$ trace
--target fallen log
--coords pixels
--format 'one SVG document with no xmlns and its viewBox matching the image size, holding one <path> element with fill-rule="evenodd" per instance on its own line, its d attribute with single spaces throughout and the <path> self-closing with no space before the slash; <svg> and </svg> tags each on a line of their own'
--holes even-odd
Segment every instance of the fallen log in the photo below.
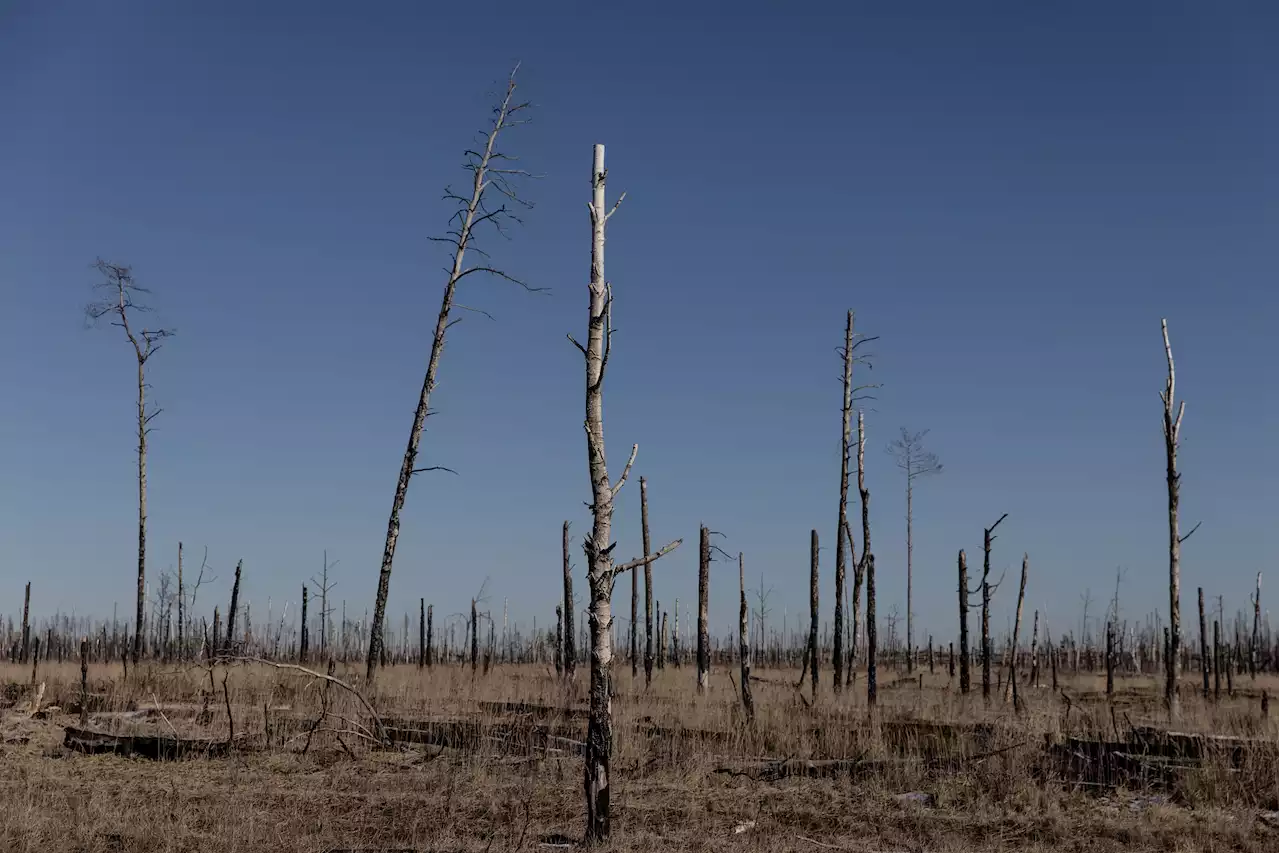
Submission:
<svg viewBox="0 0 1280 853">
<path fill-rule="evenodd" d="M 230 747 L 226 740 L 189 739 L 167 736 L 127 735 L 113 735 L 67 726 L 65 730 L 63 746 L 74 751 L 92 755 L 103 754 L 113 754 L 134 756 L 156 760 L 173 760 L 192 757 L 215 757 L 227 754 Z"/>
<path fill-rule="evenodd" d="M 716 767 L 713 773 L 747 777 L 755 781 L 771 782 L 790 777 L 825 778 L 861 778 L 875 775 L 896 767 L 901 767 L 909 762 L 901 760 L 876 760 L 848 758 L 844 759 L 811 760 L 795 759 L 778 760 L 774 759 L 743 762 Z"/>
</svg>

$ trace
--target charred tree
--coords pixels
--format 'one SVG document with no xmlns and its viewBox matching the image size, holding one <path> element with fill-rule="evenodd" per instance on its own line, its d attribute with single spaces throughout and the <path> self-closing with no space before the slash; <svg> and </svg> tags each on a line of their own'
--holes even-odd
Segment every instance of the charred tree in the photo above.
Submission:
<svg viewBox="0 0 1280 853">
<path fill-rule="evenodd" d="M 227 616 L 225 642 L 223 651 L 225 655 L 230 656 L 233 652 L 235 644 L 235 626 L 238 608 L 238 602 L 242 571 L 242 560 L 237 560 L 230 603 Z"/>
<path fill-rule="evenodd" d="M 843 391 L 841 413 L 841 456 L 835 562 L 835 592 L 833 666 L 833 690 L 837 695 L 841 692 L 844 681 L 844 660 L 843 651 L 845 580 L 846 565 L 845 542 L 848 530 L 847 508 L 850 470 L 852 406 L 853 402 L 854 312 L 850 309 L 847 313 L 844 347 L 841 352 L 843 364 Z"/>
<path fill-rule="evenodd" d="M 652 563 L 644 566 L 645 590 L 645 644 L 644 663 L 646 688 L 651 683 L 654 660 L 653 625 L 653 612 L 654 608 Z M 645 554 L 650 553 L 650 540 L 647 504 L 647 482 L 644 477 L 640 477 L 642 549 Z"/>
<path fill-rule="evenodd" d="M 1171 719 L 1178 714 L 1178 699 L 1177 686 L 1179 656 L 1173 651 L 1181 636 L 1180 607 L 1180 548 L 1183 541 L 1196 531 L 1194 527 L 1186 536 L 1179 536 L 1179 499 L 1180 477 L 1177 471 L 1177 456 L 1184 403 L 1178 402 L 1175 411 L 1175 370 L 1166 321 L 1162 319 L 1161 326 L 1167 365 L 1167 375 L 1165 387 L 1160 396 L 1163 403 L 1163 414 L 1166 462 L 1166 481 L 1168 498 L 1169 550 L 1170 646 L 1166 649 L 1165 664 L 1165 699 Z"/>
<path fill-rule="evenodd" d="M 914 481 L 920 477 L 942 472 L 942 465 L 935 454 L 926 451 L 922 443 L 929 430 L 912 433 L 902 426 L 899 438 L 889 445 L 888 452 L 894 459 L 897 466 L 905 475 L 906 493 L 907 599 L 906 630 L 907 674 L 913 673 L 915 658 L 915 648 L 913 644 L 913 581 L 912 568 L 913 542 L 912 530 L 913 522 L 913 493 Z"/>
<path fill-rule="evenodd" d="M 183 572 L 183 544 L 179 540 L 178 547 L 177 584 L 177 644 L 179 660 L 185 660 L 186 653 L 184 623 L 185 619 L 185 596 Z"/>
<path fill-rule="evenodd" d="M 808 657 L 812 696 L 816 699 L 818 693 L 820 660 L 819 654 L 818 637 L 820 612 L 819 605 L 819 537 L 817 529 L 811 530 L 810 553 L 810 626 L 808 644 Z"/>
<path fill-rule="evenodd" d="M 697 691 L 700 695 L 705 692 L 709 678 L 709 669 L 710 661 L 708 612 L 709 602 L 709 574 L 711 558 L 710 534 L 707 526 L 700 526 L 699 541 L 698 605 L 696 658 L 697 674 Z"/>
<path fill-rule="evenodd" d="M 874 706 L 877 698 L 877 640 L 874 563 L 869 515 L 870 493 L 865 481 L 865 435 L 864 412 L 859 408 L 857 423 L 857 477 L 860 502 L 863 542 L 862 557 L 860 563 L 865 578 L 867 591 L 866 620 L 868 681 L 867 688 L 868 706 Z"/>
<path fill-rule="evenodd" d="M 560 603 L 555 606 L 556 620 L 556 629 L 554 649 L 554 664 L 557 676 L 563 675 L 563 607 Z"/>
<path fill-rule="evenodd" d="M 592 491 L 592 530 L 582 543 L 587 561 L 590 598 L 589 623 L 591 638 L 589 713 L 584 765 L 584 790 L 586 805 L 585 842 L 590 845 L 606 842 L 610 835 L 610 764 L 613 742 L 611 701 L 613 652 L 611 640 L 612 617 L 611 600 L 617 574 L 643 567 L 679 546 L 678 539 L 656 552 L 617 566 L 612 557 L 611 524 L 615 498 L 625 483 L 638 452 L 635 444 L 618 480 L 612 483 L 607 470 L 603 416 L 603 387 L 612 338 L 611 314 L 612 292 L 604 274 L 606 224 L 623 200 L 621 196 L 611 209 L 606 209 L 605 146 L 598 144 L 594 147 L 591 177 L 592 200 L 589 206 L 592 238 L 589 286 L 589 321 L 586 347 L 569 337 L 582 354 L 585 362 L 585 428 L 589 475 Z"/>
<path fill-rule="evenodd" d="M 969 601 L 968 577 L 965 550 L 961 549 L 958 555 L 959 622 L 960 662 L 960 688 L 962 695 L 969 693 L 970 685 L 968 619 Z"/>
<path fill-rule="evenodd" d="M 563 655 L 564 673 L 567 680 L 572 682 L 575 674 L 576 660 L 574 617 L 575 606 L 574 601 L 572 570 L 569 557 L 569 530 L 570 522 L 565 520 L 562 527 L 562 562 L 564 593 L 563 611 L 564 615 Z"/>
<path fill-rule="evenodd" d="M 148 412 L 146 393 L 149 386 L 146 375 L 146 366 L 150 359 L 162 346 L 160 342 L 174 334 L 173 329 L 136 329 L 131 319 L 150 310 L 144 301 L 150 291 L 136 283 L 130 266 L 112 264 L 99 258 L 93 265 L 103 279 L 93 287 L 104 295 L 86 307 L 86 317 L 92 324 L 107 316 L 112 326 L 121 327 L 135 355 L 137 402 L 136 408 L 138 511 L 138 558 L 135 632 L 132 649 L 132 660 L 136 666 L 142 654 L 146 591 L 147 461 L 147 441 L 152 429 L 149 423 L 163 411 L 157 408 Z"/>
<path fill-rule="evenodd" d="M 1206 624 L 1203 587 L 1197 587 L 1200 647 L 1203 698 L 1207 700 L 1209 696 L 1210 682 L 1210 660 L 1206 634 Z"/>
<path fill-rule="evenodd" d="M 484 261 L 468 266 L 466 260 L 468 251 L 475 248 L 476 229 L 488 224 L 503 234 L 505 221 L 518 221 L 507 205 L 530 206 L 518 194 L 514 179 L 529 175 L 526 171 L 510 167 L 513 160 L 496 147 L 500 136 L 506 129 L 526 122 L 522 115 L 530 105 L 514 101 L 515 85 L 514 70 L 508 79 L 504 96 L 494 111 L 494 120 L 480 151 L 467 150 L 464 168 L 472 174 L 470 194 L 465 196 L 446 188 L 445 198 L 459 206 L 450 220 L 451 229 L 446 236 L 431 239 L 447 245 L 452 256 L 432 341 L 431 350 L 407 444 L 398 475 L 387 530 L 369 636 L 366 678 L 373 680 L 383 651 L 383 626 L 393 562 L 401 524 L 400 518 L 412 476 L 434 470 L 447 470 L 441 466 L 417 467 L 417 457 L 448 329 L 459 320 L 449 318 L 454 308 L 457 287 L 468 276 L 479 274 L 491 275 L 532 290 L 525 283 Z M 495 206 L 489 203 L 496 193 L 503 200 Z"/>
<path fill-rule="evenodd" d="M 749 725 L 754 722 L 754 706 L 750 684 L 751 658 L 749 632 L 749 613 L 746 595 L 742 552 L 738 554 L 740 587 L 739 630 L 739 648 L 741 691 L 745 717 Z"/>
<path fill-rule="evenodd" d="M 299 651 L 299 661 L 304 664 L 308 662 L 309 645 L 308 606 L 309 591 L 307 586 L 302 584 L 301 619 Z"/>
<path fill-rule="evenodd" d="M 25 664 L 29 658 L 30 650 L 30 624 L 29 620 L 30 608 L 31 584 L 29 580 L 25 586 L 22 625 L 20 663 Z"/>
<path fill-rule="evenodd" d="M 995 538 L 992 534 L 998 525 L 1008 516 L 1006 512 L 989 528 L 984 529 L 984 556 L 982 582 L 982 612 L 981 619 L 982 637 L 981 642 L 983 693 L 984 700 L 989 700 L 991 687 L 991 663 L 992 653 L 990 631 L 990 600 L 993 592 L 1000 582 L 993 585 L 989 583 L 991 546 Z"/>
</svg>

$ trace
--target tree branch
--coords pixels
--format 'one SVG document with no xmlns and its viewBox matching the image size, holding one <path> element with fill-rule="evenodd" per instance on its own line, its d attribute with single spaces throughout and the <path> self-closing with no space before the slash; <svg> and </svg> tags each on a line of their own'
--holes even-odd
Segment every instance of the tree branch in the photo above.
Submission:
<svg viewBox="0 0 1280 853">
<path fill-rule="evenodd" d="M 1201 526 L 1202 522 L 1197 522 L 1189 532 L 1178 539 L 1179 544 L 1180 544 L 1190 538 Z"/>
<path fill-rule="evenodd" d="M 611 489 L 611 496 L 615 498 L 625 483 L 627 479 L 638 452 L 638 444 L 633 444 L 630 456 L 618 481 Z"/>
<path fill-rule="evenodd" d="M 615 575 L 637 568 L 645 566 L 659 559 L 674 550 L 682 544 L 683 539 L 677 539 L 661 548 L 657 552 L 615 567 L 613 571 Z"/>
</svg>

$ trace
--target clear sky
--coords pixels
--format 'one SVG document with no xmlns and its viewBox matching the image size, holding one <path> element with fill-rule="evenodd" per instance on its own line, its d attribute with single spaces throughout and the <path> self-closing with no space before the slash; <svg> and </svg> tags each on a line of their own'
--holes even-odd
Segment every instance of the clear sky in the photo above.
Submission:
<svg viewBox="0 0 1280 853">
<path fill-rule="evenodd" d="M 1276 6 L 1263 3 L 895 3 L 679 5 L 558 4 L 29 2 L 0 2 L 0 332 L 0 610 L 13 613 L 30 578 L 37 611 L 127 612 L 136 569 L 132 354 L 117 328 L 84 328 L 95 256 L 130 265 L 154 294 L 155 318 L 179 332 L 150 365 L 159 416 L 150 451 L 150 560 L 154 573 L 173 565 L 180 538 L 195 559 L 206 545 L 219 582 L 201 591 L 201 611 L 226 597 L 235 560 L 243 557 L 254 616 L 297 597 L 327 548 L 349 610 L 371 607 L 386 520 L 443 286 L 444 185 L 466 181 L 459 164 L 508 69 L 520 59 L 520 90 L 538 110 L 505 144 L 545 178 L 526 188 L 537 205 L 509 242 L 489 240 L 497 262 L 552 294 L 535 297 L 497 281 L 468 281 L 460 301 L 486 309 L 450 330 L 423 458 L 460 472 L 420 478 L 410 493 L 392 584 L 391 625 L 423 595 L 443 613 L 460 611 L 488 576 L 491 607 L 546 624 L 559 594 L 560 521 L 572 519 L 579 590 L 586 593 L 579 536 L 589 528 L 581 357 L 564 335 L 585 329 L 590 145 L 607 143 L 611 193 L 628 194 L 608 233 L 617 331 L 606 391 L 606 432 L 615 476 L 634 441 L 640 457 L 614 517 L 620 557 L 639 554 L 638 474 L 648 477 L 652 538 L 686 543 L 654 569 L 663 609 L 695 600 L 698 523 L 726 534 L 719 543 L 774 589 L 772 620 L 806 606 L 809 528 L 821 532 L 823 619 L 830 619 L 839 458 L 839 346 L 848 307 L 877 342 L 867 455 L 882 615 L 905 610 L 904 482 L 883 450 L 901 425 L 924 430 L 946 470 L 916 489 L 917 640 L 954 637 L 956 549 L 980 563 L 982 528 L 1006 511 L 993 562 L 1000 571 L 1031 553 L 1028 607 L 1043 610 L 1056 636 L 1079 622 L 1081 593 L 1108 600 L 1121 565 L 1125 615 L 1168 610 L 1160 317 L 1168 317 L 1186 411 L 1182 452 L 1184 528 L 1204 524 L 1183 548 L 1184 613 L 1199 587 L 1243 605 L 1260 570 L 1277 600 Z M 722 634 L 736 621 L 735 571 L 714 568 L 711 624 Z M 999 591 L 996 628 L 1012 619 L 1013 581 Z"/>
</svg>

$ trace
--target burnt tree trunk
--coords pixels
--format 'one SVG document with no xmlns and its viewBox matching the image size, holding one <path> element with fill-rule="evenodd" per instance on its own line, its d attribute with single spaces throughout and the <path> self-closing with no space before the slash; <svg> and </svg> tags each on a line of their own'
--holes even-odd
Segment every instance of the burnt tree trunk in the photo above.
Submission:
<svg viewBox="0 0 1280 853">
<path fill-rule="evenodd" d="M 185 638 L 185 596 L 183 572 L 183 544 L 180 540 L 178 544 L 177 585 L 177 644 L 179 660 L 185 660 L 186 653 Z"/>
<path fill-rule="evenodd" d="M 751 666 L 749 632 L 749 613 L 745 589 L 743 556 L 740 551 L 739 558 L 740 598 L 739 621 L 739 649 L 741 690 L 745 716 L 748 724 L 754 723 L 754 705 L 751 692 L 750 677 Z"/>
<path fill-rule="evenodd" d="M 235 571 L 231 599 L 227 617 L 224 647 L 224 653 L 229 656 L 233 653 L 235 642 L 235 627 L 242 570 L 242 560 L 238 560 Z"/>
<path fill-rule="evenodd" d="M 573 581 L 569 556 L 569 521 L 565 520 L 562 527 L 562 559 L 564 594 L 564 633 L 563 637 L 564 673 L 567 680 L 572 681 L 576 671 L 576 653 L 575 642 Z"/>
<path fill-rule="evenodd" d="M 1006 512 L 989 528 L 984 529 L 984 554 L 982 584 L 981 644 L 983 696 L 984 701 L 989 700 L 991 689 L 991 663 L 992 655 L 990 631 L 990 601 L 993 587 L 989 582 L 991 547 L 994 538 L 992 534 L 996 527 L 1008 516 Z"/>
<path fill-rule="evenodd" d="M 960 662 L 960 688 L 962 695 L 968 693 L 970 688 L 968 618 L 969 602 L 968 578 L 965 551 L 961 549 L 958 555 L 959 622 Z"/>
<path fill-rule="evenodd" d="M 1007 701 L 1012 693 L 1016 710 L 1017 704 L 1016 688 L 1017 672 L 1017 653 L 1023 607 L 1028 576 L 1028 555 L 1024 553 L 1020 578 L 1019 591 L 1015 613 L 1014 633 L 1012 639 L 1012 647 L 1008 677 L 1005 693 L 1005 701 Z"/>
<path fill-rule="evenodd" d="M 309 592 L 307 586 L 303 583 L 302 590 L 300 639 L 299 644 L 299 661 L 304 664 L 307 662 L 309 649 L 308 604 Z"/>
<path fill-rule="evenodd" d="M 645 641 L 644 664 L 646 688 L 651 682 L 654 663 L 653 612 L 654 608 L 652 563 L 644 566 L 645 590 Z M 641 476 L 639 480 L 640 490 L 642 541 L 642 549 L 645 554 L 650 553 L 650 538 L 647 505 L 647 480 Z"/>
<path fill-rule="evenodd" d="M 30 650 L 30 623 L 29 618 L 30 612 L 31 582 L 29 581 L 25 584 L 22 626 L 20 663 L 25 664 L 29 658 Z"/>
<path fill-rule="evenodd" d="M 1106 628 L 1105 670 L 1106 672 L 1106 696 L 1111 697 L 1114 692 L 1114 630 L 1113 623 L 1108 622 Z"/>
<path fill-rule="evenodd" d="M 557 604 L 555 608 L 556 618 L 556 630 L 554 650 L 554 664 L 557 675 L 563 675 L 563 604 Z"/>
<path fill-rule="evenodd" d="M 819 609 L 819 537 L 817 529 L 811 531 L 810 564 L 810 611 L 811 615 L 808 648 L 809 670 L 812 695 L 816 699 L 819 686 L 819 667 L 820 663 L 818 641 L 820 610 Z"/>
<path fill-rule="evenodd" d="M 709 679 L 709 627 L 708 623 L 709 573 L 711 554 L 708 528 L 700 525 L 699 538 L 698 607 L 697 624 L 697 639 L 696 658 L 697 674 L 696 684 L 698 694 L 704 693 Z"/>
<path fill-rule="evenodd" d="M 1198 586 L 1197 590 L 1200 646 L 1203 698 L 1207 700 L 1209 696 L 1210 684 L 1210 660 L 1206 634 L 1206 623 L 1203 588 Z"/>
<path fill-rule="evenodd" d="M 866 563 L 867 589 L 867 641 L 868 649 L 867 702 L 869 707 L 875 707 L 877 700 L 877 664 L 876 660 L 877 642 L 875 587 L 875 574 L 874 555 L 864 551 L 863 557 Z"/>
</svg>

